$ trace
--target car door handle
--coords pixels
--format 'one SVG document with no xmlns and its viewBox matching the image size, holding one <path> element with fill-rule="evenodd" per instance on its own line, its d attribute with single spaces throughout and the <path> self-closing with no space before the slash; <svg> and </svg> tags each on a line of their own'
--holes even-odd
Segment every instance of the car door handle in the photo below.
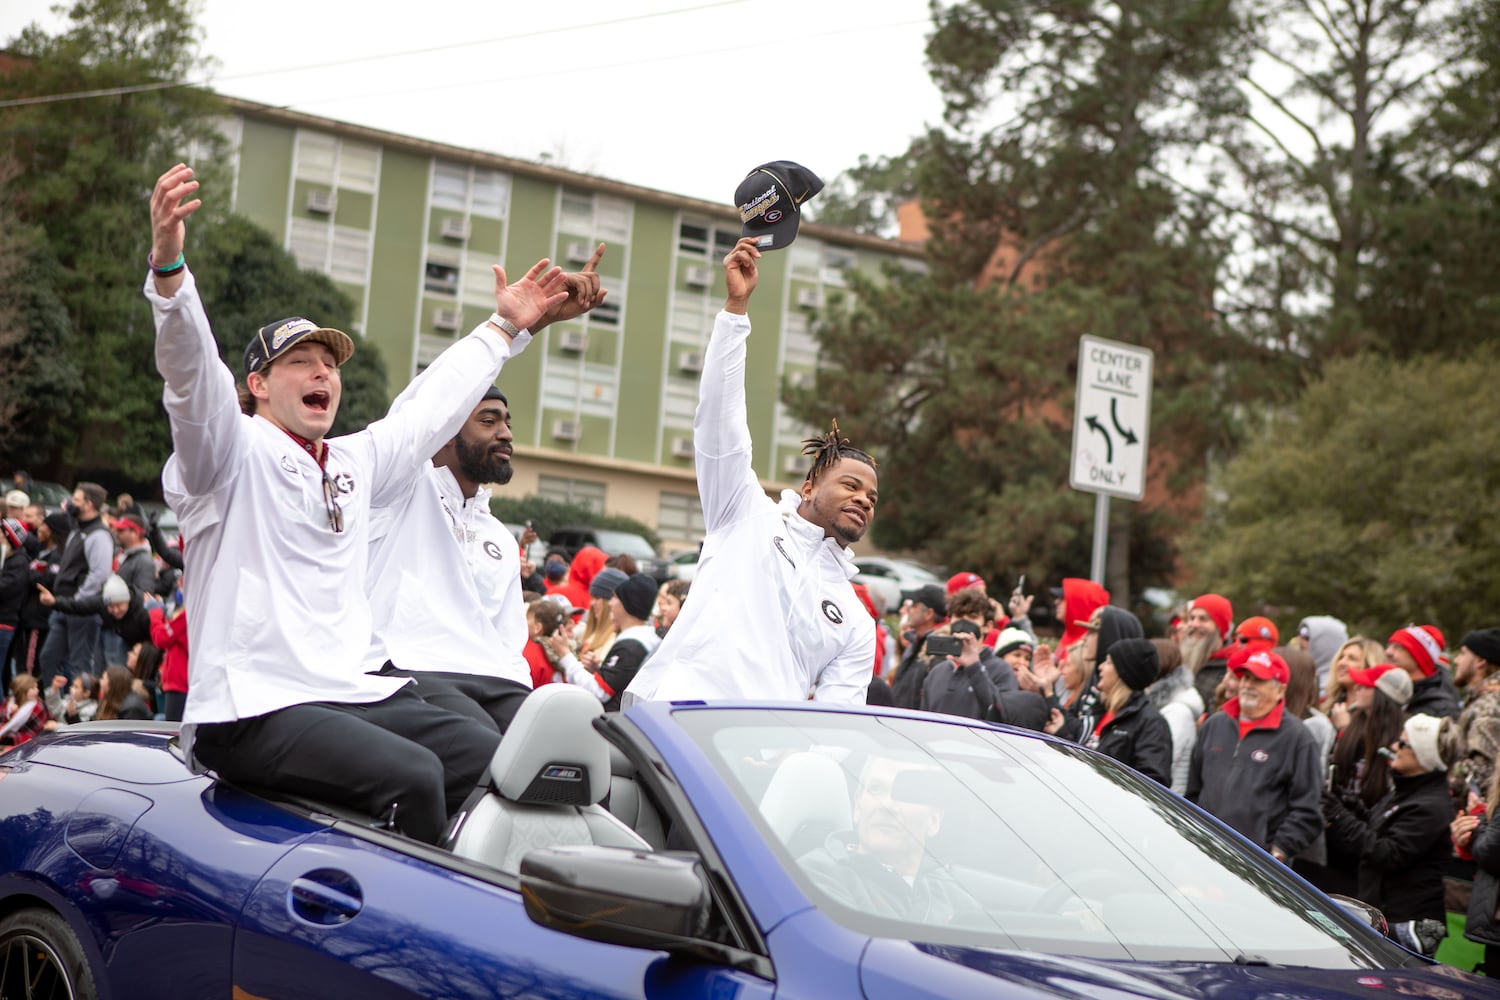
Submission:
<svg viewBox="0 0 1500 1000">
<path fill-rule="evenodd" d="M 358 885 L 348 874 L 329 870 L 319 870 L 295 879 L 291 882 L 288 892 L 289 906 L 296 915 L 307 921 L 321 925 L 337 925 L 352 919 L 362 908 L 363 902 Z"/>
</svg>

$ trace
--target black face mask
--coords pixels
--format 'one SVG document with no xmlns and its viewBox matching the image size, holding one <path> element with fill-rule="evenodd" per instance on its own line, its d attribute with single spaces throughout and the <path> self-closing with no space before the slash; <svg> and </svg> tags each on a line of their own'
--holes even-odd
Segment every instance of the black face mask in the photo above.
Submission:
<svg viewBox="0 0 1500 1000">
<path fill-rule="evenodd" d="M 63 502 L 62 509 L 72 517 L 77 518 L 80 514 L 80 509 L 74 500 L 70 498 Z"/>
</svg>

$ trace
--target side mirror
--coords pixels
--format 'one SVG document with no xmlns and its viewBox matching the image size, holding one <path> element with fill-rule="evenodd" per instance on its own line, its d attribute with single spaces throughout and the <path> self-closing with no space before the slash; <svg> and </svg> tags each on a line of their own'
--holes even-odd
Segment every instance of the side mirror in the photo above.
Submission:
<svg viewBox="0 0 1500 1000">
<path fill-rule="evenodd" d="M 1389 928 L 1387 920 L 1380 909 L 1368 903 L 1346 895 L 1338 894 L 1330 894 L 1330 898 L 1346 911 L 1381 934 L 1388 936 Z"/>
<path fill-rule="evenodd" d="M 523 857 L 520 867 L 521 891 L 527 916 L 537 924 L 578 937 L 623 946 L 676 951 L 696 951 L 693 940 L 707 931 L 711 906 L 710 894 L 696 854 L 677 852 L 652 852 L 638 849 L 595 846 L 569 846 L 533 850 Z"/>
</svg>

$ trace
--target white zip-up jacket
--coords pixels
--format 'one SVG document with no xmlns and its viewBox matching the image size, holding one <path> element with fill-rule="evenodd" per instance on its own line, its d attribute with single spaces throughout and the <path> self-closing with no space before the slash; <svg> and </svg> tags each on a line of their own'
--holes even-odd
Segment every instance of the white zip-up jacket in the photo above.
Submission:
<svg viewBox="0 0 1500 1000">
<path fill-rule="evenodd" d="M 482 487 L 467 501 L 449 469 L 429 465 L 397 498 L 372 510 L 370 570 L 366 585 L 376 625 L 364 669 L 379 670 L 387 660 L 403 670 L 448 672 L 498 677 L 531 688 L 530 669 L 522 651 L 528 638 L 520 583 L 519 548 L 506 527 L 489 512 L 489 490 Z"/>
<path fill-rule="evenodd" d="M 847 551 L 797 512 L 800 495 L 784 490 L 780 504 L 768 498 L 754 473 L 744 387 L 749 319 L 720 311 L 706 354 L 694 427 L 696 472 L 707 532 L 692 587 L 676 622 L 627 690 L 626 706 L 633 700 L 806 700 L 863 704 L 872 671 L 877 630 L 849 583 L 857 569 Z"/>
<path fill-rule="evenodd" d="M 328 441 L 327 473 L 339 486 L 344 531 L 335 532 L 329 527 L 322 470 L 303 448 L 269 420 L 240 413 L 233 374 L 222 362 L 190 271 L 173 298 L 159 296 L 149 273 L 143 290 L 155 313 L 157 366 L 166 381 L 163 398 L 170 420 L 175 450 L 162 472 L 167 501 L 180 516 L 189 586 L 190 682 L 184 717 L 187 726 L 254 717 L 292 705 L 318 701 L 366 703 L 385 699 L 409 680 L 366 674 L 363 666 L 372 635 L 371 609 L 365 595 L 371 498 L 417 479 L 426 461 L 455 433 L 508 357 L 525 346 L 521 336 L 513 346 L 484 326 L 444 352 L 428 370 L 422 390 L 400 414 L 376 422 L 360 432 Z"/>
</svg>

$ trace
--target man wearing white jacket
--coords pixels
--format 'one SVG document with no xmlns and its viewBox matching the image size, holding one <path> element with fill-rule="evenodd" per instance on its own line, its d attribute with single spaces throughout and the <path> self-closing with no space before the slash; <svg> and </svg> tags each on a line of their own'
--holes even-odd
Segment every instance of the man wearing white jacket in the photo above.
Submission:
<svg viewBox="0 0 1500 1000">
<path fill-rule="evenodd" d="M 339 365 L 353 353 L 349 336 L 296 316 L 260 329 L 245 350 L 245 383 L 237 398 L 234 376 L 223 363 L 183 254 L 186 218 L 201 206 L 191 169 L 180 163 L 160 177 L 151 197 L 152 249 L 144 291 L 156 319 L 156 356 L 175 448 L 162 474 L 167 500 L 181 518 L 189 580 L 191 664 L 182 738 L 188 755 L 228 780 L 304 794 L 386 817 L 413 838 L 436 843 L 447 820 L 482 776 L 499 737 L 472 720 L 424 703 L 402 678 L 372 676 L 361 670 L 373 623 L 365 591 L 371 498 L 410 480 L 454 433 L 504 363 L 530 340 L 524 329 L 565 296 L 560 272 L 541 261 L 514 285 L 496 268 L 496 314 L 434 362 L 417 397 L 401 413 L 351 435 L 325 442 L 341 397 Z"/>
<path fill-rule="evenodd" d="M 874 460 L 833 433 L 808 443 L 813 465 L 800 491 L 784 491 L 780 503 L 768 499 L 753 470 L 744 385 L 749 322 L 745 312 L 758 277 L 756 240 L 741 239 L 723 262 L 729 292 L 706 353 L 694 428 L 696 471 L 707 531 L 693 585 L 692 597 L 654 655 L 644 665 L 626 692 L 625 705 L 635 700 L 732 699 L 815 700 L 863 704 L 873 669 L 876 630 L 849 583 L 856 569 L 846 547 L 865 535 L 878 497 Z"/>
<path fill-rule="evenodd" d="M 392 676 L 411 676 L 423 700 L 474 719 L 492 730 L 504 733 L 531 688 L 531 671 L 522 651 L 529 640 L 521 589 L 519 549 L 508 528 L 491 513 L 489 483 L 505 485 L 513 475 L 511 418 L 506 397 L 497 387 L 488 387 L 461 427 L 420 473 L 372 501 L 370 570 L 365 583 L 376 623 L 364 669 Z M 605 251 L 602 242 L 581 272 L 564 275 L 569 297 L 533 324 L 533 334 L 547 324 L 580 316 L 606 298 L 595 269 Z M 394 401 L 387 416 L 395 416 L 420 397 L 432 367 L 419 374 Z"/>
</svg>

